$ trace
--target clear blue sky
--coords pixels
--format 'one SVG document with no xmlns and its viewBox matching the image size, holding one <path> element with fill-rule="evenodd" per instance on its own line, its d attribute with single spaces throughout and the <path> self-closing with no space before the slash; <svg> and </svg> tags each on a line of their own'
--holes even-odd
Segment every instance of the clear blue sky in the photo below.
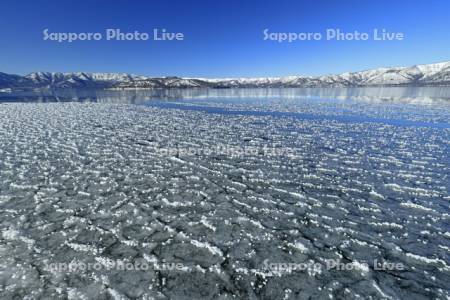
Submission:
<svg viewBox="0 0 450 300">
<path fill-rule="evenodd" d="M 155 76 L 165 76 L 169 75 L 211 77 L 309 75 L 314 75 L 355 71 L 384 66 L 409 65 L 450 60 L 450 1 L 379 0 L 373 1 L 305 1 L 297 0 L 255 1 L 236 0 L 220 1 L 177 1 L 130 1 L 116 0 L 100 1 L 36 0 L 32 1 L 2 0 L 0 4 L 0 72 L 23 74 L 35 71 L 46 71 L 125 72 Z M 169 31 L 176 31 L 185 33 L 185 40 L 180 42 L 131 41 L 125 42 L 100 41 L 64 43 L 44 41 L 42 31 L 46 28 L 53 32 L 103 32 L 107 28 L 119 28 L 125 31 L 151 32 L 155 28 L 165 28 Z M 345 31 L 370 31 L 374 28 L 384 28 L 391 31 L 403 32 L 406 36 L 404 41 L 387 42 L 365 41 L 307 41 L 288 43 L 264 41 L 262 31 L 266 28 L 274 32 L 322 32 L 327 28 L 340 28 Z"/>
</svg>

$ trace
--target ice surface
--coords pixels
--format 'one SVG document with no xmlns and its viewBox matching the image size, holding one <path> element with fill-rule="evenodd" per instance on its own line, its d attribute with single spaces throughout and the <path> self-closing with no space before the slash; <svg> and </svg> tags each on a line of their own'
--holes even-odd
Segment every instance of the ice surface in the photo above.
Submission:
<svg viewBox="0 0 450 300">
<path fill-rule="evenodd" d="M 414 299 L 450 298 L 449 129 L 417 126 L 397 126 L 368 122 L 342 122 L 324 119 L 279 118 L 270 116 L 213 114 L 202 111 L 170 109 L 119 104 L 73 103 L 29 104 L 0 104 L 0 298 L 5 299 L 257 299 L 327 299 L 331 298 Z M 165 263 L 183 263 L 182 269 L 114 270 L 107 269 L 63 272 L 46 269 L 46 264 L 71 261 L 108 264 L 112 259 L 133 262 L 145 261 L 161 265 Z M 202 152 L 191 155 L 172 155 L 157 150 L 182 147 L 209 148 L 215 145 L 272 147 L 296 149 L 294 154 L 265 155 L 261 153 L 241 156 Z M 324 266 L 327 260 L 335 260 L 355 267 L 350 270 L 335 269 L 279 271 L 265 268 L 270 263 L 316 264 Z M 377 270 L 370 263 L 374 260 L 404 264 L 404 270 Z M 322 110 L 319 104 L 310 113 L 319 114 Z M 439 111 L 440 120 L 449 113 Z M 434 110 L 426 110 L 425 115 L 432 116 Z"/>
</svg>

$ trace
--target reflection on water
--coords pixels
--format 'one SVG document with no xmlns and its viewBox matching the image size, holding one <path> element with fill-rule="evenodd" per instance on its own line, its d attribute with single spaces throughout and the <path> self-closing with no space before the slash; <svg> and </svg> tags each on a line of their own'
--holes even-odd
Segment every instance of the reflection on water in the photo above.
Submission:
<svg viewBox="0 0 450 300">
<path fill-rule="evenodd" d="M 205 99 L 251 100 L 256 98 L 260 100 L 271 99 L 293 99 L 354 100 L 370 102 L 397 102 L 415 104 L 437 104 L 450 105 L 450 87 L 370 87 L 368 88 L 271 88 L 249 89 L 164 89 L 142 90 L 93 90 L 87 89 L 77 90 L 73 89 L 59 90 L 43 90 L 8 92 L 0 92 L 0 102 L 15 102 L 22 101 L 27 102 L 86 101 L 116 103 L 130 103 L 139 104 L 153 99 L 162 100 Z"/>
</svg>

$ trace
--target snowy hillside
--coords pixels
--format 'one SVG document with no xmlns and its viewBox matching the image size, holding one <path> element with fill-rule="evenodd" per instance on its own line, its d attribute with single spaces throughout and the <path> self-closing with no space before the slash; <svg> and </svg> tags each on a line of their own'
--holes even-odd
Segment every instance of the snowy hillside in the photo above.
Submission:
<svg viewBox="0 0 450 300">
<path fill-rule="evenodd" d="M 197 87 L 212 88 L 253 87 L 351 87 L 355 86 L 404 85 L 412 86 L 435 85 L 450 85 L 450 61 L 441 63 L 404 67 L 382 68 L 358 72 L 351 72 L 335 75 L 328 75 L 316 77 L 304 76 L 271 77 L 255 78 L 230 78 L 218 79 L 196 78 L 165 77 L 157 78 L 121 73 L 82 73 L 36 72 L 23 76 L 0 73 L 0 88 L 117 88 L 121 89 L 148 88 L 193 88 Z"/>
</svg>

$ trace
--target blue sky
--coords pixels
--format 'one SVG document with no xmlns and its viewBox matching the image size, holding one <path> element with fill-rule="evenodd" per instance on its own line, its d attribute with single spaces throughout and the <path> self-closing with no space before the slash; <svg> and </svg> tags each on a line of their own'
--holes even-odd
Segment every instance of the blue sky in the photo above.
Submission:
<svg viewBox="0 0 450 300">
<path fill-rule="evenodd" d="M 101 1 L 36 0 L 32 1 L 2 0 L 0 4 L 0 72 L 23 74 L 35 71 L 90 72 L 124 72 L 154 76 L 237 77 L 247 76 L 317 75 L 361 70 L 384 66 L 410 65 L 450 60 L 450 1 L 386 1 L 382 0 L 372 1 L 302 1 L 298 0 L 256 1 L 235 0 L 223 1 L 131 1 L 115 0 Z M 176 42 L 138 41 L 90 41 L 67 43 L 44 41 L 42 32 L 46 27 L 52 32 L 103 32 L 107 28 L 119 28 L 124 31 L 152 32 L 153 28 L 164 28 L 170 32 L 184 32 L 185 40 Z M 344 31 L 371 32 L 375 28 L 405 33 L 404 41 L 300 41 L 289 43 L 263 40 L 263 32 L 266 28 L 273 32 L 323 32 L 328 28 L 339 28 Z"/>
</svg>

